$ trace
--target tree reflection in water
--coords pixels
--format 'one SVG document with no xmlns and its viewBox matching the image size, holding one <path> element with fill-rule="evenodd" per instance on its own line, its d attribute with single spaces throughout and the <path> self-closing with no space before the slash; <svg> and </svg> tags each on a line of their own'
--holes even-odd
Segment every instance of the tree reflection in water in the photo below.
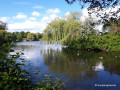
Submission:
<svg viewBox="0 0 120 90">
<path fill-rule="evenodd" d="M 96 53 L 92 52 L 94 53 L 89 53 L 86 55 L 87 54 L 83 51 L 79 51 L 66 49 L 65 48 L 61 51 L 57 50 L 58 51 L 51 50 L 53 49 L 49 49 L 46 51 L 42 51 L 41 49 L 41 54 L 43 55 L 45 64 L 49 67 L 49 69 L 55 72 L 56 73 L 61 73 L 70 77 L 75 81 L 82 81 L 87 79 L 87 80 L 92 78 L 95 77 L 96 77 L 96 74 L 97 76 L 95 69 L 94 71 L 94 66 L 95 68 L 96 64 L 98 61 L 97 57 L 94 57 L 94 58 L 90 56 L 94 56 L 92 55 Z M 90 57 L 92 58 L 87 58 Z"/>
<path fill-rule="evenodd" d="M 112 73 L 115 73 L 120 75 L 120 59 L 116 59 L 115 56 L 115 55 L 120 54 L 112 53 L 113 54 L 109 53 L 110 54 L 103 52 L 92 52 L 91 50 L 91 52 L 76 50 L 74 50 L 63 48 L 62 51 L 50 49 L 45 50 L 41 50 L 40 52 L 41 54 L 44 58 L 44 63 L 48 66 L 49 70 L 51 70 L 56 73 L 61 73 L 70 77 L 75 81 L 79 81 L 88 80 L 96 77 L 97 76 L 97 72 L 99 72 L 101 70 L 106 70 Z M 104 58 L 103 60 L 99 59 L 99 56 L 103 56 Z"/>
</svg>

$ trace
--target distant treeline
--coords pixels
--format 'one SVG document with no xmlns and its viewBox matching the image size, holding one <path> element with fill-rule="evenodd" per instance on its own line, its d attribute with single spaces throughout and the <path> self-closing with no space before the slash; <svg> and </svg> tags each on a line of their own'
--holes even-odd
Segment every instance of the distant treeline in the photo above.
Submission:
<svg viewBox="0 0 120 90">
<path fill-rule="evenodd" d="M 12 42 L 20 41 L 24 41 L 22 40 L 27 41 L 28 40 L 33 41 L 37 41 L 41 39 L 42 38 L 42 34 L 40 33 L 33 33 L 21 31 L 22 32 L 14 32 L 10 33 L 12 32 L 7 32 L 7 24 L 1 21 L 0 20 L 1 25 L 0 23 L 0 45 L 4 44 L 3 43 L 11 42 L 14 41 Z"/>
<path fill-rule="evenodd" d="M 53 41 L 58 41 L 62 43 L 63 45 L 67 45 L 69 48 L 82 49 L 102 50 L 109 51 L 120 51 L 120 19 L 114 19 L 112 18 L 105 22 L 103 26 L 103 31 L 98 31 L 95 27 L 97 26 L 97 22 L 95 22 L 95 19 L 90 18 L 86 18 L 85 21 L 81 21 L 81 14 L 78 12 L 72 12 L 70 15 L 62 17 L 63 18 L 57 18 L 51 22 L 50 22 L 46 28 L 43 33 L 43 38 L 44 40 Z"/>
<path fill-rule="evenodd" d="M 42 34 L 38 33 L 33 33 L 21 31 L 22 32 L 16 32 L 10 33 L 11 39 L 14 41 L 21 41 L 26 40 L 37 41 L 41 39 L 42 38 Z"/>
</svg>

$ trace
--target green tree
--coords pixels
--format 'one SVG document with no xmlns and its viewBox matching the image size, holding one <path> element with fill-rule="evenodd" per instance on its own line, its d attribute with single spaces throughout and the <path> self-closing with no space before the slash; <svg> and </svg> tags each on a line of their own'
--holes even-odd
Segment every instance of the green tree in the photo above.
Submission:
<svg viewBox="0 0 120 90">
<path fill-rule="evenodd" d="M 16 33 L 14 32 L 12 33 L 10 33 L 11 39 L 12 41 L 16 41 L 17 37 Z"/>
<path fill-rule="evenodd" d="M 37 40 L 36 35 L 33 33 L 28 33 L 27 38 L 27 39 L 31 39 L 33 41 Z"/>
<path fill-rule="evenodd" d="M 24 34 L 24 38 L 27 38 L 28 33 L 31 33 L 29 32 L 25 32 Z"/>
<path fill-rule="evenodd" d="M 22 41 L 22 35 L 20 34 L 18 34 L 17 39 L 18 41 Z"/>
<path fill-rule="evenodd" d="M 113 33 L 115 35 L 120 35 L 120 19 L 112 19 L 110 20 L 105 22 L 104 26 L 103 27 L 103 31 L 105 32 L 106 31 L 110 33 Z"/>
<path fill-rule="evenodd" d="M 2 44 L 10 41 L 10 36 L 8 32 L 4 30 L 0 30 L 0 45 L 2 45 Z"/>
<path fill-rule="evenodd" d="M 78 12 L 71 12 L 70 15 L 62 17 L 62 19 L 57 18 L 51 22 L 50 22 L 46 28 L 43 33 L 43 39 L 50 41 L 55 41 L 53 40 L 58 41 L 59 41 L 64 44 L 68 44 L 71 40 L 79 38 L 81 34 L 82 25 L 82 21 L 81 23 L 80 18 L 81 14 Z"/>
<path fill-rule="evenodd" d="M 7 23 L 5 23 L 1 21 L 0 22 L 0 30 L 7 30 Z"/>
<path fill-rule="evenodd" d="M 42 38 L 42 34 L 38 33 L 35 33 L 36 37 L 36 40 L 38 40 Z"/>
</svg>

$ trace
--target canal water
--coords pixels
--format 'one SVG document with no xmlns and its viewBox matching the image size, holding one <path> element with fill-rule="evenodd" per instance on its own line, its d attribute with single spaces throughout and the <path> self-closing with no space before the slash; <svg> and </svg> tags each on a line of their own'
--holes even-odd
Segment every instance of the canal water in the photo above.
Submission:
<svg viewBox="0 0 120 90">
<path fill-rule="evenodd" d="M 120 53 L 113 52 L 109 53 L 101 52 L 85 51 L 79 50 L 70 49 L 66 48 L 67 47 L 56 43 L 54 44 L 48 44 L 44 42 L 36 41 L 32 41 L 30 42 L 20 42 L 14 47 L 12 48 L 16 51 L 14 52 L 23 52 L 22 58 L 26 59 L 27 60 L 31 60 L 28 62 L 30 65 L 29 69 L 30 68 L 38 67 L 41 73 L 42 74 L 34 76 L 37 77 L 33 79 L 33 82 L 37 81 L 35 80 L 39 80 L 43 77 L 44 79 L 44 75 L 51 75 L 55 78 L 59 78 L 65 85 L 64 89 L 67 90 L 120 90 L 120 58 L 116 57 L 119 56 L 120 56 Z"/>
</svg>

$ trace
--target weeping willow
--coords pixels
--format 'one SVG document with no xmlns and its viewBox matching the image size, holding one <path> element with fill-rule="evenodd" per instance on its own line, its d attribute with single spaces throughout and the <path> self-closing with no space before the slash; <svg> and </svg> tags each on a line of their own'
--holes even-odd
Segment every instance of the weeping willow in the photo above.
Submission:
<svg viewBox="0 0 120 90">
<path fill-rule="evenodd" d="M 81 14 L 78 12 L 71 12 L 70 15 L 65 16 L 60 19 L 61 18 L 57 18 L 51 22 L 50 22 L 46 28 L 43 33 L 43 40 L 52 41 L 59 41 L 63 44 L 67 45 L 70 41 L 81 37 L 82 27 L 82 21 L 81 23 L 80 18 Z"/>
</svg>

